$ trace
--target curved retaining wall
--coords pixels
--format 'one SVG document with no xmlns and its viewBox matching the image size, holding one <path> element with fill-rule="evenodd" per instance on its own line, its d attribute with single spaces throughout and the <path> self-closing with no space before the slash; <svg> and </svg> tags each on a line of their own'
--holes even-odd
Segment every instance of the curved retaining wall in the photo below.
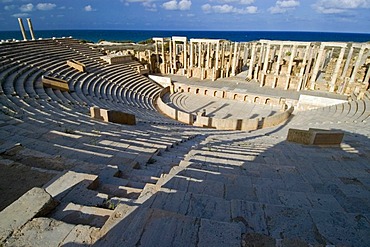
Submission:
<svg viewBox="0 0 370 247">
<path fill-rule="evenodd" d="M 201 127 L 213 128 L 221 130 L 256 130 L 259 128 L 263 128 L 275 126 L 280 124 L 286 121 L 290 116 L 294 109 L 293 106 L 281 113 L 275 115 L 260 119 L 257 118 L 253 119 L 222 119 L 203 116 L 193 114 L 176 109 L 166 104 L 163 100 L 163 96 L 170 92 L 170 87 L 165 87 L 161 92 L 157 100 L 157 107 L 159 111 L 171 118 L 180 122 L 191 125 Z"/>
</svg>

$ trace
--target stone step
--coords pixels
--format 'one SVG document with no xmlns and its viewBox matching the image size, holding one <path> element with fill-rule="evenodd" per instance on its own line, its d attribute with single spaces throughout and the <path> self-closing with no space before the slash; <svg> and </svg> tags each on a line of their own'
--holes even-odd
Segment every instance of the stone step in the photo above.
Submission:
<svg viewBox="0 0 370 247">
<path fill-rule="evenodd" d="M 96 180 L 97 180 L 98 176 L 97 175 L 82 173 L 71 171 L 67 171 L 58 176 L 57 176 L 42 187 L 52 196 L 52 197 L 58 200 L 62 200 L 74 187 L 82 183 L 84 183 L 84 184 L 86 188 Z"/>
<path fill-rule="evenodd" d="M 37 246 L 44 247 L 57 246 L 61 243 L 69 236 L 69 239 L 73 239 L 76 240 L 76 236 L 75 225 L 56 220 L 49 218 L 35 218 L 27 223 L 21 230 L 16 232 L 5 242 L 5 246 Z"/>
<path fill-rule="evenodd" d="M 230 201 L 226 200 L 222 198 L 205 195 L 196 194 L 187 192 L 179 191 L 172 193 L 165 189 L 160 189 L 157 193 L 153 195 L 152 203 L 150 205 L 151 208 L 155 208 L 172 212 L 188 216 L 212 220 L 227 222 L 231 222 L 231 212 Z"/>
<path fill-rule="evenodd" d="M 19 229 L 35 217 L 43 216 L 49 213 L 58 203 L 52 198 L 50 194 L 43 189 L 34 187 L 23 195 L 17 200 L 0 212 L 0 242 L 1 242 L 8 238 L 11 234 Z"/>
<path fill-rule="evenodd" d="M 95 180 L 84 180 L 75 185 L 62 199 L 61 197 L 61 201 L 67 203 L 71 202 L 77 204 L 88 206 L 94 206 L 103 205 L 105 201 L 109 200 L 109 195 L 103 192 L 97 191 L 99 184 L 98 175 L 94 175 Z"/>
<path fill-rule="evenodd" d="M 112 209 L 109 209 L 80 205 L 72 203 L 61 203 L 56 209 L 50 216 L 51 218 L 75 225 L 88 225 L 94 227 L 100 228 L 104 225 L 107 220 L 111 215 L 113 211 Z"/>
<path fill-rule="evenodd" d="M 241 233 L 239 224 L 214 221 L 181 215 L 175 213 L 157 209 L 150 209 L 141 207 L 133 210 L 121 220 L 116 223 L 96 244 L 99 246 L 241 246 Z"/>
<path fill-rule="evenodd" d="M 132 199 L 137 199 L 140 195 L 143 189 L 133 188 L 134 187 L 123 186 L 112 184 L 100 184 L 96 190 L 102 193 L 109 195 L 109 197 L 120 197 Z"/>
</svg>

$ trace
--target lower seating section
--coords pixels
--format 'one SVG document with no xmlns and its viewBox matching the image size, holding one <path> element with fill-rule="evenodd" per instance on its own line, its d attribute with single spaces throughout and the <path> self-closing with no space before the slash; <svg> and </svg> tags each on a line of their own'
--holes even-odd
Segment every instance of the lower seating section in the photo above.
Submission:
<svg viewBox="0 0 370 247">
<path fill-rule="evenodd" d="M 10 47 L 0 47 L 1 66 L 0 123 L 0 183 L 3 197 L 0 206 L 0 246 L 281 246 L 369 246 L 370 218 L 370 163 L 369 93 L 363 99 L 344 104 L 296 113 L 284 125 L 250 132 L 242 131 L 220 131 L 182 125 L 164 117 L 154 110 L 152 99 L 160 88 L 140 75 L 130 72 L 124 65 L 111 67 L 98 60 L 97 53 L 72 39 L 14 43 L 14 50 L 24 48 L 36 53 L 41 43 L 65 49 L 65 53 L 87 65 L 87 74 L 58 66 L 48 70 L 52 64 L 32 66 L 32 59 L 26 56 L 18 59 Z M 339 147 L 308 146 L 285 141 L 290 128 L 309 130 L 309 128 L 339 130 L 345 134 Z M 123 125 L 95 120 L 89 116 L 89 106 L 132 113 L 139 120 L 135 126 Z M 72 93 L 41 87 L 41 76 L 45 74 L 69 81 Z"/>
</svg>

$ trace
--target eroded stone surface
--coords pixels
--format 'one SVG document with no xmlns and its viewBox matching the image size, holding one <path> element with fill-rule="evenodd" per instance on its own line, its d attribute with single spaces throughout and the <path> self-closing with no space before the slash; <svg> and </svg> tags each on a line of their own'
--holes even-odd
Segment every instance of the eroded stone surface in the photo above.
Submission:
<svg viewBox="0 0 370 247">
<path fill-rule="evenodd" d="M 43 216 L 50 212 L 57 204 L 50 195 L 44 189 L 38 188 L 33 188 L 26 193 L 22 196 L 16 201 L 0 212 L 0 240 L 4 240 L 12 233 L 37 216 Z"/>
</svg>

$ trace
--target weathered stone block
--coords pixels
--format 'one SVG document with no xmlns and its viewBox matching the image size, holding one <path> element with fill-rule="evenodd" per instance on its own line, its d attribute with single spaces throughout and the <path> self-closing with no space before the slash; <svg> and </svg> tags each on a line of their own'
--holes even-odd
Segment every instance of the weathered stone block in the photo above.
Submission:
<svg viewBox="0 0 370 247">
<path fill-rule="evenodd" d="M 55 89 L 57 89 L 63 91 L 69 91 L 69 86 L 67 81 L 58 78 L 47 76 L 42 76 L 42 82 L 44 87 L 49 87 Z"/>
<path fill-rule="evenodd" d="M 2 241 L 9 237 L 12 233 L 34 218 L 46 215 L 58 204 L 44 189 L 34 187 L 27 192 L 16 201 L 0 212 L 0 241 Z"/>
<path fill-rule="evenodd" d="M 76 69 L 81 72 L 85 72 L 86 71 L 86 67 L 85 64 L 82 63 L 78 61 L 74 60 L 67 60 L 67 65 L 75 69 Z"/>
<path fill-rule="evenodd" d="M 289 129 L 287 139 L 287 141 L 301 143 L 301 144 L 310 145 L 318 145 L 331 146 L 340 145 L 343 139 L 344 135 L 344 133 L 340 131 L 326 130 L 318 129 L 314 129 L 310 128 L 309 130 Z"/>
<path fill-rule="evenodd" d="M 289 129 L 287 139 L 287 141 L 299 143 L 303 144 L 308 145 L 310 144 L 310 140 L 311 134 L 309 131 L 305 130 L 293 129 Z"/>
<path fill-rule="evenodd" d="M 135 115 L 113 110 L 102 109 L 95 107 L 91 107 L 90 110 L 91 117 L 97 119 L 102 120 L 106 122 L 119 123 L 119 124 L 136 125 L 136 119 Z"/>
</svg>

